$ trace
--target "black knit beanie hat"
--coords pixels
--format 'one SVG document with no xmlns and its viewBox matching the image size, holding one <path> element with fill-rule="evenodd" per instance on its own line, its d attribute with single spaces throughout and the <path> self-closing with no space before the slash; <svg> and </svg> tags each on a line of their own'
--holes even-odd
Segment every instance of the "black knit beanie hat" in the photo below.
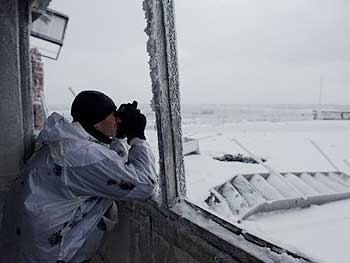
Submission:
<svg viewBox="0 0 350 263">
<path fill-rule="evenodd" d="M 71 114 L 73 118 L 73 121 L 77 121 L 82 124 L 90 125 L 94 125 L 103 120 L 112 113 L 116 111 L 116 106 L 110 97 L 98 91 L 90 90 L 86 90 L 88 91 L 83 91 L 78 94 L 75 98 L 72 104 L 71 109 Z"/>
<path fill-rule="evenodd" d="M 83 126 L 85 130 L 97 139 L 105 143 L 109 143 L 110 139 L 94 128 L 93 126 L 106 118 L 107 116 L 116 111 L 116 106 L 110 97 L 98 91 L 92 90 L 87 90 L 79 93 L 75 98 L 72 104 L 71 109 L 71 115 L 73 118 L 73 122 L 77 121 Z"/>
</svg>

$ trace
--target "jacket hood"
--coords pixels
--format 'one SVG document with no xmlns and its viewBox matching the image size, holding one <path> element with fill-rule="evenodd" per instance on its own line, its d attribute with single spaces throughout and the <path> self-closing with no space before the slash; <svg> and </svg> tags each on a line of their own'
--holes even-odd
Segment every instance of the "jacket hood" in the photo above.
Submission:
<svg viewBox="0 0 350 263">
<path fill-rule="evenodd" d="M 111 151 L 104 146 L 98 144 L 94 138 L 88 134 L 78 122 L 71 123 L 58 113 L 52 113 L 46 121 L 43 129 L 38 136 L 38 142 L 49 146 L 50 155 L 56 164 L 64 167 L 71 166 L 86 166 L 100 161 L 106 158 L 113 158 L 116 156 L 111 156 Z"/>
<path fill-rule="evenodd" d="M 86 133 L 78 122 L 71 123 L 66 119 L 58 113 L 54 112 L 49 116 L 44 125 L 44 129 L 40 132 L 37 139 L 39 143 L 49 144 L 55 142 L 66 140 L 80 140 L 89 139 L 90 136 Z"/>
</svg>

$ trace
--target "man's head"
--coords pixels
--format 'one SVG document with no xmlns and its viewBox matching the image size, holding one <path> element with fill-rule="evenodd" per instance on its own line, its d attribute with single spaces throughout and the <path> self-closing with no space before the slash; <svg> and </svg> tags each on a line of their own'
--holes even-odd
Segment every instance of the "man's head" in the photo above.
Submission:
<svg viewBox="0 0 350 263">
<path fill-rule="evenodd" d="M 109 137 L 115 136 L 116 134 L 118 123 L 115 117 L 116 106 L 115 105 L 111 98 L 100 92 L 92 90 L 83 91 L 78 94 L 74 100 L 71 107 L 71 114 L 73 118 L 73 122 L 79 122 L 84 128 L 88 132 L 96 138 L 104 142 L 107 142 Z M 106 138 L 103 138 L 104 135 Z"/>
</svg>

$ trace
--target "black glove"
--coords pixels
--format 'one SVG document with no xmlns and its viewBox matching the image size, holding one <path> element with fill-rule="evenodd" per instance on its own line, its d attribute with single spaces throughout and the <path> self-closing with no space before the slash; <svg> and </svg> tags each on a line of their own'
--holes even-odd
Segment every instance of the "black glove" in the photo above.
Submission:
<svg viewBox="0 0 350 263">
<path fill-rule="evenodd" d="M 128 121 L 127 138 L 127 142 L 130 143 L 131 139 L 135 138 L 146 139 L 144 132 L 146 125 L 147 122 L 146 119 L 145 115 L 139 112 L 135 112 L 137 113 L 131 115 L 129 120 Z"/>
<path fill-rule="evenodd" d="M 122 104 L 116 112 L 116 117 L 121 118 L 121 123 L 116 136 L 118 138 L 123 138 L 127 137 L 128 144 L 132 138 L 138 138 L 145 139 L 144 130 L 146 126 L 146 118 L 140 111 L 137 107 L 137 102 L 133 100 L 133 103 Z"/>
<path fill-rule="evenodd" d="M 118 129 L 116 133 L 116 137 L 120 139 L 127 137 L 127 123 L 130 118 L 131 113 L 137 111 L 137 103 L 135 100 L 133 103 L 129 103 L 121 104 L 117 110 L 115 114 L 115 117 L 119 118 L 121 121 L 122 122 L 118 125 Z"/>
</svg>

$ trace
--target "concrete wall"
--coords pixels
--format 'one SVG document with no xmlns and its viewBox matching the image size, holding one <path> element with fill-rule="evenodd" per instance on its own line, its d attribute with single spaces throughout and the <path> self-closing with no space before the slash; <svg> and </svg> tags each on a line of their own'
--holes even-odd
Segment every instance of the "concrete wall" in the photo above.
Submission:
<svg viewBox="0 0 350 263">
<path fill-rule="evenodd" d="M 6 190 L 9 183 L 18 173 L 23 161 L 24 146 L 23 139 L 22 99 L 21 99 L 19 47 L 19 37 L 18 8 L 17 1 L 11 0 L 2 0 L 0 3 L 0 41 L 1 45 L 0 52 L 0 60 L 1 64 L 0 77 L 1 94 L 0 99 L 0 128 L 1 132 L 0 141 L 0 190 Z"/>
<path fill-rule="evenodd" d="M 29 41 L 30 37 L 30 29 L 29 25 L 31 22 L 31 14 L 30 5 L 29 1 L 18 0 L 19 7 L 19 45 L 21 81 L 22 114 L 23 122 L 24 138 L 23 136 L 24 144 L 24 161 L 28 160 L 32 154 L 34 147 L 33 122 L 33 116 L 32 93 L 32 76 L 31 72 L 30 51 L 30 45 Z"/>
<path fill-rule="evenodd" d="M 0 216 L 1 214 L 2 200 L 11 183 L 18 174 L 25 160 L 25 156 L 29 157 L 32 151 L 31 145 L 33 132 L 32 127 L 31 99 L 30 94 L 31 85 L 29 55 L 29 27 L 29 3 L 25 0 L 1 0 L 0 3 L 0 104 L 0 129 L 1 133 L 0 140 Z"/>
<path fill-rule="evenodd" d="M 227 243 L 218 237 L 202 229 L 186 220 L 180 216 L 168 210 L 162 209 L 148 204 L 127 202 L 118 204 L 119 218 L 119 222 L 114 232 L 109 233 L 104 245 L 99 254 L 92 263 L 112 263 L 116 262 L 121 263 L 190 263 L 229 262 L 233 263 L 240 262 L 264 262 L 244 251 Z"/>
</svg>

